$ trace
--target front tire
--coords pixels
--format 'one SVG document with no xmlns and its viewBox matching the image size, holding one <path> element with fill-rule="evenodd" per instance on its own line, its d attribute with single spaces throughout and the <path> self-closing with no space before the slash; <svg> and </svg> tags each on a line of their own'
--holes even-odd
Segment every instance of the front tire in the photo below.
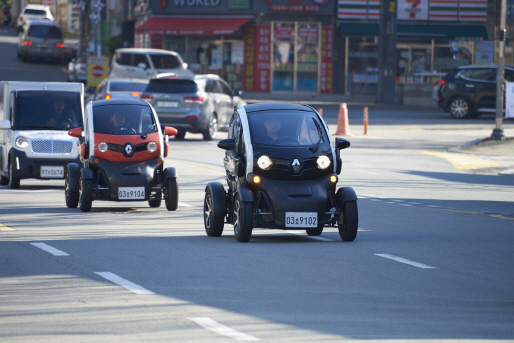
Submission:
<svg viewBox="0 0 514 343">
<path fill-rule="evenodd" d="M 213 193 L 213 189 L 210 187 L 208 187 L 205 193 L 204 202 L 204 222 L 205 230 L 208 236 L 213 237 L 218 237 L 222 235 L 224 226 L 224 217 L 218 217 L 214 216 L 215 211 L 215 207 L 222 206 L 225 214 L 226 208 L 225 200 L 223 203 L 216 203 L 214 200 L 215 197 Z M 225 194 L 223 194 L 223 199 L 225 199 Z"/>
<path fill-rule="evenodd" d="M 88 212 L 91 210 L 92 204 L 93 182 L 92 180 L 84 179 L 80 176 L 79 189 L 79 206 L 81 211 L 84 212 Z"/>
<path fill-rule="evenodd" d="M 342 210 L 339 216 L 338 229 L 340 236 L 343 241 L 354 241 L 356 237 L 358 229 L 358 209 L 356 201 L 345 201 L 343 205 Z"/>
<path fill-rule="evenodd" d="M 251 238 L 253 227 L 253 204 L 250 202 L 243 202 L 241 196 L 238 194 L 235 199 L 233 210 L 234 212 L 234 229 L 235 237 L 238 242 L 248 242 Z"/>
<path fill-rule="evenodd" d="M 151 197 L 148 201 L 150 207 L 155 208 L 159 207 L 161 206 L 162 198 L 162 192 L 157 192 L 153 198 Z"/>
<path fill-rule="evenodd" d="M 176 211 L 178 206 L 178 183 L 176 178 L 169 178 L 166 182 L 165 197 L 165 201 L 166 207 L 168 211 Z"/>
<path fill-rule="evenodd" d="M 449 111 L 452 117 L 456 118 L 457 119 L 462 119 L 471 117 L 472 113 L 472 108 L 471 104 L 466 98 L 458 96 L 452 99 L 449 104 Z"/>
<path fill-rule="evenodd" d="M 186 133 L 186 131 L 184 130 L 178 130 L 176 135 L 173 137 L 177 140 L 184 140 Z"/>
<path fill-rule="evenodd" d="M 218 125 L 217 118 L 215 114 L 212 114 L 210 118 L 208 127 L 202 132 L 204 140 L 208 141 L 212 141 L 216 136 L 218 131 Z"/>
<path fill-rule="evenodd" d="M 73 189 L 73 185 L 77 185 L 79 181 L 77 180 L 72 180 L 72 178 L 78 178 L 77 175 L 73 175 L 73 174 L 68 168 L 68 171 L 65 180 L 65 198 L 66 204 L 68 208 L 77 208 L 79 201 L 79 189 Z"/>
<path fill-rule="evenodd" d="M 9 162 L 9 169 L 8 186 L 12 189 L 18 189 L 20 186 L 20 179 L 17 177 L 16 176 L 13 167 L 13 165 L 12 158 Z"/>
</svg>

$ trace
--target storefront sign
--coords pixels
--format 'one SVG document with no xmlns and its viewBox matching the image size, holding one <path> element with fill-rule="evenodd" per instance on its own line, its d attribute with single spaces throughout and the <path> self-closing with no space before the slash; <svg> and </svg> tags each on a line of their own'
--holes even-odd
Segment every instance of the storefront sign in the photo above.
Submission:
<svg viewBox="0 0 514 343">
<path fill-rule="evenodd" d="M 228 9 L 233 10 L 250 10 L 251 8 L 251 0 L 228 0 L 228 6 L 227 4 Z"/>
<path fill-rule="evenodd" d="M 319 12 L 321 9 L 321 7 L 316 5 L 280 5 L 276 4 L 276 5 L 272 4 L 271 6 L 270 4 L 270 11 L 277 11 L 298 12 Z"/>
<path fill-rule="evenodd" d="M 398 0 L 398 14 L 397 19 L 402 20 L 428 20 L 428 0 Z"/>
<path fill-rule="evenodd" d="M 320 93 L 332 93 L 333 91 L 332 87 L 333 81 L 333 47 L 334 43 L 333 36 L 333 28 L 329 27 L 322 27 L 321 46 L 321 59 L 320 82 Z"/>
<path fill-rule="evenodd" d="M 270 90 L 270 52 L 271 30 L 269 25 L 256 25 L 254 26 L 247 26 L 245 30 L 245 49 L 243 89 L 246 91 L 269 92 Z"/>
<path fill-rule="evenodd" d="M 478 64 L 487 64 L 494 63 L 494 42 L 492 41 L 475 41 L 475 63 Z"/>
</svg>

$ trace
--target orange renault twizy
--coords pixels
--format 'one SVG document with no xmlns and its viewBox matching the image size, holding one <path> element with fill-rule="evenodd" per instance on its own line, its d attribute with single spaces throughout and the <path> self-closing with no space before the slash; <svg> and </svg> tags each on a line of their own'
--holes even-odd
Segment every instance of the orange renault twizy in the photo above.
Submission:
<svg viewBox="0 0 514 343">
<path fill-rule="evenodd" d="M 100 100 L 87 103 L 84 121 L 84 130 L 77 128 L 69 131 L 69 135 L 79 138 L 80 146 L 81 164 L 71 163 L 67 165 L 65 179 L 65 197 L 67 207 L 72 208 L 79 206 L 81 211 L 86 212 L 91 210 L 93 200 L 122 201 L 148 201 L 151 207 L 159 207 L 163 196 L 168 210 L 173 211 L 177 209 L 178 201 L 178 191 L 177 174 L 175 168 L 164 168 L 164 159 L 168 153 L 168 137 L 176 134 L 177 130 L 172 127 L 164 127 L 164 136 L 156 112 L 147 102 L 138 100 Z"/>
</svg>

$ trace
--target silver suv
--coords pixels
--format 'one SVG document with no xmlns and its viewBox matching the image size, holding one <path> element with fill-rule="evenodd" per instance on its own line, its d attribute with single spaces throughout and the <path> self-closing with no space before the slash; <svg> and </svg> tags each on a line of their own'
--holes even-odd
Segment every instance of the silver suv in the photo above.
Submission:
<svg viewBox="0 0 514 343">
<path fill-rule="evenodd" d="M 49 59 L 61 64 L 63 60 L 63 51 L 64 43 L 61 29 L 56 22 L 45 20 L 34 20 L 24 24 L 23 32 L 18 37 L 17 57 L 22 59 L 23 62 L 27 62 L 30 59 Z"/>
<path fill-rule="evenodd" d="M 192 77 L 195 75 L 189 70 L 187 70 L 187 64 L 183 62 L 181 57 L 178 53 L 171 51 L 159 49 L 122 48 L 121 48 L 116 50 L 112 60 L 109 78 L 132 78 L 149 79 L 156 76 L 161 73 L 174 73 L 180 76 Z"/>
</svg>

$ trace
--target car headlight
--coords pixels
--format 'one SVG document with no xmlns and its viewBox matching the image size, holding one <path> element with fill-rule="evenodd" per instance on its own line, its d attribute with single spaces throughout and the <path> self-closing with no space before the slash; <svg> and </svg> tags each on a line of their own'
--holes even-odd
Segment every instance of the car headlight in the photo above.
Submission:
<svg viewBox="0 0 514 343">
<path fill-rule="evenodd" d="M 100 142 L 98 146 L 98 150 L 103 153 L 107 151 L 108 149 L 108 144 L 104 142 Z"/>
<path fill-rule="evenodd" d="M 323 155 L 321 156 L 319 156 L 317 160 L 317 165 L 319 169 L 326 169 L 330 166 L 331 162 L 329 158 L 327 156 Z"/>
<path fill-rule="evenodd" d="M 15 143 L 18 148 L 22 148 L 23 149 L 28 147 L 29 145 L 28 140 L 24 137 L 20 136 L 16 138 Z"/>
<path fill-rule="evenodd" d="M 266 170 L 270 169 L 273 163 L 271 159 L 267 156 L 266 155 L 262 155 L 258 160 L 257 163 L 260 168 L 264 170 Z"/>
<path fill-rule="evenodd" d="M 149 142 L 147 145 L 147 150 L 150 152 L 155 152 L 157 150 L 158 146 L 156 142 Z"/>
</svg>

